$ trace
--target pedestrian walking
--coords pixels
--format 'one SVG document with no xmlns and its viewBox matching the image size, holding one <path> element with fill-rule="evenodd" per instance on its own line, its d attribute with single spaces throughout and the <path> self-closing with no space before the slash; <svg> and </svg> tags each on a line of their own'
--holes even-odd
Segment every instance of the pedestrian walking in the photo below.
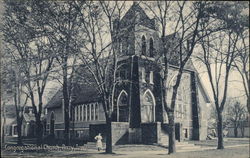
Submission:
<svg viewBox="0 0 250 158">
<path fill-rule="evenodd" d="M 102 139 L 103 139 L 101 135 L 101 133 L 99 133 L 96 137 L 95 135 L 95 140 L 97 140 L 96 144 L 97 142 L 96 146 L 98 150 L 98 151 L 102 150 Z"/>
</svg>

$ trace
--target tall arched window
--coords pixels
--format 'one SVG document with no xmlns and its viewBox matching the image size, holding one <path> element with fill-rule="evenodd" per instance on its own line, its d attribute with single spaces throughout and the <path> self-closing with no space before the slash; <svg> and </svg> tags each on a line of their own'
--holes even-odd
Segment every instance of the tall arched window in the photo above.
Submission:
<svg viewBox="0 0 250 158">
<path fill-rule="evenodd" d="M 154 55 L 154 49 L 153 40 L 154 39 L 150 38 L 150 44 L 149 49 L 150 57 L 153 57 Z"/>
<path fill-rule="evenodd" d="M 146 39 L 144 35 L 142 37 L 142 55 L 146 55 Z"/>
<path fill-rule="evenodd" d="M 113 116 L 112 120 L 114 121 L 121 122 L 128 122 L 129 113 L 127 112 L 129 111 L 128 106 L 128 94 L 123 90 L 122 90 L 118 97 L 117 101 L 117 105 L 115 106 L 114 107 L 113 112 Z"/>
<path fill-rule="evenodd" d="M 144 122 L 154 122 L 155 120 L 155 100 L 153 95 L 151 91 L 149 90 L 148 90 L 144 93 L 143 98 L 143 102 L 141 106 L 141 121 Z"/>
<path fill-rule="evenodd" d="M 54 135 L 54 129 L 55 119 L 54 112 L 52 112 L 50 118 L 50 134 L 53 135 Z"/>
</svg>

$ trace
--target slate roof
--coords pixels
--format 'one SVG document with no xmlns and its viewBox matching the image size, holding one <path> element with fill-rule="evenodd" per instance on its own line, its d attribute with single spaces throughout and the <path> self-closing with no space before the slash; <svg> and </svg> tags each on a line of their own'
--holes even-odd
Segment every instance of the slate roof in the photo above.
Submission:
<svg viewBox="0 0 250 158">
<path fill-rule="evenodd" d="M 73 83 L 72 96 L 72 104 L 81 104 L 85 103 L 96 102 L 100 100 L 100 95 L 96 87 L 93 76 L 90 73 L 84 65 L 80 65 L 77 69 L 76 74 L 73 81 L 76 81 Z M 57 108 L 62 106 L 63 92 L 61 87 L 47 104 L 45 107 L 46 108 Z M 86 78 L 89 80 L 83 80 L 81 76 L 85 77 L 83 78 L 86 79 Z"/>
</svg>

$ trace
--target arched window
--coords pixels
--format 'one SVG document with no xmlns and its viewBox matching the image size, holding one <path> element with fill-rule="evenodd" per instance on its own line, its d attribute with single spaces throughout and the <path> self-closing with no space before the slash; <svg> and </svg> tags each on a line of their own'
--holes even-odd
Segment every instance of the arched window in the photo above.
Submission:
<svg viewBox="0 0 250 158">
<path fill-rule="evenodd" d="M 50 134 L 53 135 L 54 135 L 54 130 L 55 118 L 53 110 L 50 117 Z"/>
<path fill-rule="evenodd" d="M 129 113 L 127 112 L 129 111 L 128 106 L 128 94 L 123 90 L 122 90 L 118 97 L 117 102 L 117 104 L 118 105 L 114 106 L 112 119 L 113 121 L 122 122 L 128 122 Z"/>
<path fill-rule="evenodd" d="M 149 47 L 150 57 L 153 57 L 154 55 L 154 49 L 153 40 L 154 39 L 150 38 L 150 46 Z"/>
<path fill-rule="evenodd" d="M 141 121 L 144 122 L 154 122 L 155 120 L 155 100 L 153 95 L 151 91 L 149 90 L 148 90 L 144 93 L 143 98 L 143 102 L 141 106 Z"/>
<path fill-rule="evenodd" d="M 146 55 L 146 39 L 144 35 L 142 37 L 142 55 Z"/>
</svg>

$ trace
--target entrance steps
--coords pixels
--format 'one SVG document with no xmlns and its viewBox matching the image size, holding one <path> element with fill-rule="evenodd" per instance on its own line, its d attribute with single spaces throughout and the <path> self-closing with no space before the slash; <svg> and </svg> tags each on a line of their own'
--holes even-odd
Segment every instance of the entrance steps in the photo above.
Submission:
<svg viewBox="0 0 250 158">
<path fill-rule="evenodd" d="M 87 149 L 92 149 L 97 150 L 96 143 L 97 142 L 87 142 L 87 144 L 84 144 L 84 147 Z M 105 149 L 106 147 L 105 141 L 103 144 L 102 142 L 102 149 Z"/>
<path fill-rule="evenodd" d="M 193 144 L 194 143 L 191 143 L 184 141 L 182 142 L 176 142 L 176 147 L 177 151 L 198 151 L 202 150 L 201 146 Z"/>
<path fill-rule="evenodd" d="M 187 151 L 198 151 L 202 150 L 202 147 L 198 145 L 196 145 L 192 143 L 185 141 L 180 142 L 176 141 L 176 150 L 179 151 L 184 151 L 182 152 Z M 168 140 L 167 142 L 165 138 L 164 142 L 160 143 L 159 145 L 164 147 L 168 147 Z"/>
</svg>

